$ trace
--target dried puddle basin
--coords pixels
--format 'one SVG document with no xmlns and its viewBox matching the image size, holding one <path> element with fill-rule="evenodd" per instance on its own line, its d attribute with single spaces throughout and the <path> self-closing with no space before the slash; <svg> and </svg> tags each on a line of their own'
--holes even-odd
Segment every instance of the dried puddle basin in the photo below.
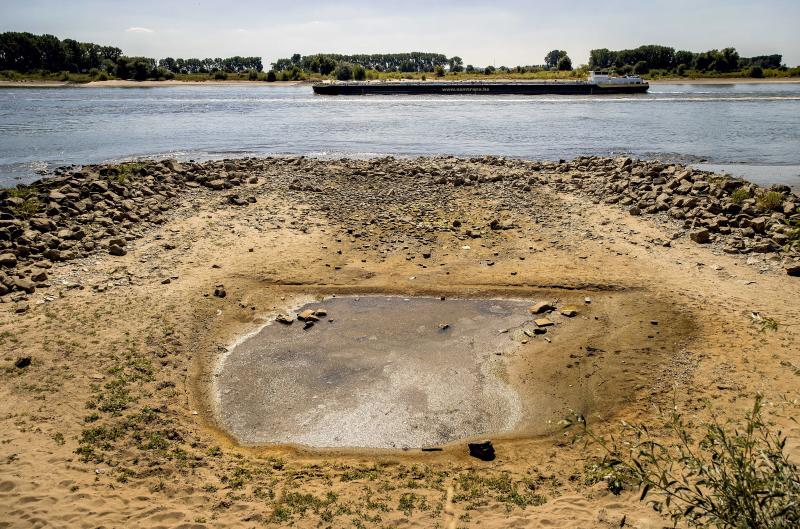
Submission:
<svg viewBox="0 0 800 529">
<path fill-rule="evenodd" d="M 234 347 L 219 360 L 212 387 L 218 424 L 239 442 L 246 445 L 291 444 L 317 448 L 422 448 L 485 435 L 527 435 L 544 433 L 571 409 L 584 410 L 606 405 L 629 386 L 638 384 L 644 372 L 653 372 L 638 359 L 636 340 L 654 342 L 650 321 L 640 320 L 641 334 L 620 324 L 613 333 L 601 324 L 609 315 L 586 304 L 578 318 L 567 318 L 554 313 L 547 335 L 535 335 L 529 300 L 408 298 L 376 296 L 331 298 L 299 308 L 322 309 L 328 314 L 308 330 L 298 321 L 289 326 L 273 322 Z M 629 346 L 612 353 L 599 347 L 585 347 L 587 340 L 599 344 L 616 336 Z M 615 356 L 620 370 L 601 366 L 605 353 Z M 612 378 L 616 379 L 613 392 L 601 387 Z M 597 394 L 608 393 L 606 401 L 597 403 Z M 608 308 L 619 313 L 614 302 L 609 299 Z"/>
</svg>

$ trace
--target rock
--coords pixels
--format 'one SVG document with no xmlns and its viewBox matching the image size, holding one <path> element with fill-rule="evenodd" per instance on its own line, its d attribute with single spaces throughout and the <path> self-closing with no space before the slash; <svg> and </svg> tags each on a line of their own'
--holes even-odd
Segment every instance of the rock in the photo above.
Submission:
<svg viewBox="0 0 800 529">
<path fill-rule="evenodd" d="M 423 250 L 421 254 L 423 258 L 427 259 L 431 257 L 432 254 L 431 251 L 426 249 L 427 250 Z"/>
<path fill-rule="evenodd" d="M 223 285 L 217 285 L 214 290 L 213 295 L 220 298 L 225 298 L 227 294 L 225 289 Z"/>
<path fill-rule="evenodd" d="M 32 294 L 35 292 L 36 288 L 34 284 L 31 280 L 24 278 L 16 278 L 13 280 L 13 284 L 18 290 L 22 290 L 28 294 Z"/>
<path fill-rule="evenodd" d="M 109 246 L 109 254 L 116 256 L 123 256 L 127 254 L 127 251 L 122 247 L 118 245 L 114 244 L 113 244 Z"/>
<path fill-rule="evenodd" d="M 249 202 L 247 199 L 243 198 L 238 195 L 234 194 L 235 195 L 230 195 L 228 198 L 228 202 L 233 205 L 240 206 L 245 206 L 249 204 Z"/>
<path fill-rule="evenodd" d="M 48 277 L 47 273 L 43 270 L 34 270 L 31 275 L 31 280 L 37 283 L 47 281 Z"/>
<path fill-rule="evenodd" d="M 315 315 L 315 311 L 311 309 L 307 309 L 297 314 L 297 318 L 302 321 L 309 322 L 313 322 L 318 321 L 319 318 Z"/>
<path fill-rule="evenodd" d="M 276 321 L 282 324 L 286 325 L 290 325 L 294 322 L 293 318 L 288 315 L 281 313 L 276 317 Z"/>
<path fill-rule="evenodd" d="M 205 185 L 210 188 L 214 190 L 221 190 L 225 188 L 226 187 L 226 183 L 224 180 L 220 179 L 213 179 L 215 180 L 208 181 Z"/>
<path fill-rule="evenodd" d="M 17 263 L 17 259 L 15 255 L 10 253 L 4 253 L 0 255 L 0 266 L 10 267 L 14 267 Z"/>
<path fill-rule="evenodd" d="M 183 170 L 182 165 L 175 159 L 168 159 L 163 161 L 163 165 L 168 169 L 173 172 L 178 172 Z"/>
<path fill-rule="evenodd" d="M 15 313 L 20 314 L 26 313 L 29 309 L 29 304 L 25 302 L 21 302 L 16 305 L 15 309 Z"/>
<path fill-rule="evenodd" d="M 31 365 L 32 360 L 30 356 L 22 356 L 24 357 L 19 357 L 15 360 L 14 365 L 17 369 L 22 369 L 26 368 Z"/>
<path fill-rule="evenodd" d="M 32 229 L 42 232 L 47 232 L 52 231 L 55 227 L 54 223 L 50 219 L 44 218 L 35 218 L 30 218 L 29 223 Z"/>
<path fill-rule="evenodd" d="M 492 442 L 488 440 L 485 441 L 468 443 L 469 455 L 483 461 L 493 461 L 495 458 L 495 451 Z"/>
<path fill-rule="evenodd" d="M 577 308 L 574 306 L 568 305 L 570 306 L 565 306 L 560 309 L 560 313 L 565 316 L 569 317 L 573 317 L 577 315 L 578 313 Z"/>
<path fill-rule="evenodd" d="M 710 232 L 705 229 L 701 229 L 690 232 L 690 239 L 695 242 L 701 244 L 705 244 L 710 242 Z"/>
<path fill-rule="evenodd" d="M 553 311 L 556 307 L 549 303 L 545 302 L 539 302 L 529 307 L 528 311 L 532 314 L 540 314 Z"/>
<path fill-rule="evenodd" d="M 314 315 L 319 318 L 323 318 L 324 317 L 328 314 L 326 310 L 322 309 L 318 309 L 314 311 Z"/>
<path fill-rule="evenodd" d="M 757 233 L 762 233 L 765 231 L 767 218 L 763 217 L 757 217 L 750 220 L 749 224 L 752 229 Z"/>
<path fill-rule="evenodd" d="M 57 250 L 58 249 L 49 248 L 42 254 L 44 257 L 52 261 L 60 261 L 64 260 L 64 256 L 63 256 L 61 251 Z"/>
<path fill-rule="evenodd" d="M 796 277 L 800 277 L 800 263 L 796 263 L 788 265 L 785 268 L 786 272 L 789 276 Z"/>
<path fill-rule="evenodd" d="M 641 210 L 637 206 L 633 206 L 628 210 L 629 214 L 633 216 L 637 216 L 641 215 Z"/>
<path fill-rule="evenodd" d="M 94 193 L 100 193 L 100 194 L 108 192 L 108 182 L 101 180 L 97 180 L 90 183 L 89 186 L 90 191 Z"/>
<path fill-rule="evenodd" d="M 545 327 L 554 325 L 554 323 L 548 318 L 539 318 L 534 320 L 534 323 L 539 327 Z"/>
</svg>

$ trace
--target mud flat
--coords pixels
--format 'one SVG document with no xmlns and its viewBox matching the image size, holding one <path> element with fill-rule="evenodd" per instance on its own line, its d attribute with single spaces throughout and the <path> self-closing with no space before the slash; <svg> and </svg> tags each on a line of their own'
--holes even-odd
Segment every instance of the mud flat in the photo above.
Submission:
<svg viewBox="0 0 800 529">
<path fill-rule="evenodd" d="M 747 182 L 658 161 L 587 157 L 561 163 L 491 157 L 345 160 L 286 157 L 187 163 L 170 160 L 64 169 L 29 188 L 0 192 L 0 511 L 9 526 L 165 527 L 318 526 L 615 527 L 659 528 L 667 522 L 641 505 L 634 485 L 613 496 L 598 469 L 601 453 L 577 428 L 563 430 L 558 421 L 573 412 L 581 415 L 602 434 L 615 434 L 620 421 L 654 423 L 660 409 L 676 406 L 698 420 L 709 415 L 705 400 L 725 417 L 739 416 L 759 390 L 766 395 L 771 418 L 789 435 L 791 456 L 798 457 L 798 427 L 778 412 L 797 396 L 800 265 L 797 244 L 798 198 L 786 188 L 763 189 Z M 497 458 L 489 463 L 470 457 L 466 442 L 476 436 L 492 440 Z M 326 310 L 306 331 L 297 309 Z M 380 301 L 411 299 L 414 309 Z M 486 313 L 499 302 L 501 314 Z"/>
</svg>

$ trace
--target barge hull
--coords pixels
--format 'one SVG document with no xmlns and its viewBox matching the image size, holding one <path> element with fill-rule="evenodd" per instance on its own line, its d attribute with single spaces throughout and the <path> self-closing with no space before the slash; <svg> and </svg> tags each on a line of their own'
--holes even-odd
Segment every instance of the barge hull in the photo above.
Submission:
<svg viewBox="0 0 800 529">
<path fill-rule="evenodd" d="M 313 86 L 314 93 L 321 95 L 585 95 L 628 94 L 645 93 L 650 88 L 647 83 L 627 85 L 601 85 L 586 83 L 491 83 L 471 85 L 452 85 L 441 83 L 421 83 L 417 84 L 385 83 L 357 84 L 322 84 Z"/>
</svg>

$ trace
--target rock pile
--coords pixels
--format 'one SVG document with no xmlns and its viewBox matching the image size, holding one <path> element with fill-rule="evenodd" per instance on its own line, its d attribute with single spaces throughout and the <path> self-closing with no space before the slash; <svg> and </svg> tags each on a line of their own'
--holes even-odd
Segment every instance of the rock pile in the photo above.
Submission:
<svg viewBox="0 0 800 529">
<path fill-rule="evenodd" d="M 634 215 L 653 215 L 677 224 L 695 243 L 716 245 L 730 254 L 783 252 L 788 258 L 787 273 L 797 275 L 800 240 L 800 199 L 784 185 L 764 189 L 748 182 L 679 165 L 622 158 L 582 157 L 569 162 L 539 162 L 488 156 L 471 158 L 437 157 L 410 159 L 385 158 L 325 160 L 296 157 L 229 160 L 181 163 L 171 160 L 66 168 L 29 186 L 0 190 L 0 301 L 20 301 L 37 289 L 48 286 L 48 271 L 53 264 L 102 252 L 122 258 L 144 230 L 161 223 L 190 196 L 223 192 L 221 205 L 244 207 L 256 202 L 256 192 L 294 194 L 343 226 L 348 238 L 368 240 L 376 232 L 388 252 L 417 245 L 423 258 L 429 258 L 437 232 L 455 232 L 463 240 L 491 237 L 516 228 L 512 221 L 500 216 L 479 221 L 463 219 L 452 199 L 456 187 L 497 204 L 497 211 L 528 216 L 526 197 L 548 185 L 558 191 L 584 193 L 599 202 L 621 206 Z M 403 234 L 389 239 L 383 233 Z"/>
<path fill-rule="evenodd" d="M 736 254 L 796 251 L 800 235 L 800 199 L 786 186 L 775 185 L 767 190 L 743 180 L 696 170 L 684 166 L 653 161 L 635 161 L 629 158 L 582 157 L 556 167 L 556 179 L 567 190 L 577 190 L 593 196 L 599 201 L 624 207 L 632 214 L 665 215 L 680 222 L 692 240 L 700 244 L 719 243 L 725 252 Z"/>
<path fill-rule="evenodd" d="M 164 222 L 165 216 L 181 200 L 179 195 L 202 186 L 211 190 L 226 190 L 240 186 L 251 177 L 250 160 L 182 164 L 173 159 L 159 162 L 131 163 L 116 165 L 87 166 L 79 170 L 60 169 L 54 175 L 28 186 L 0 190 L 0 301 L 22 298 L 40 288 L 48 286 L 47 271 L 54 263 L 84 257 L 97 252 L 106 252 L 114 256 L 126 256 L 128 242 L 138 237 L 143 229 Z M 255 199 L 230 195 L 229 202 L 235 205 L 248 205 Z"/>
</svg>

